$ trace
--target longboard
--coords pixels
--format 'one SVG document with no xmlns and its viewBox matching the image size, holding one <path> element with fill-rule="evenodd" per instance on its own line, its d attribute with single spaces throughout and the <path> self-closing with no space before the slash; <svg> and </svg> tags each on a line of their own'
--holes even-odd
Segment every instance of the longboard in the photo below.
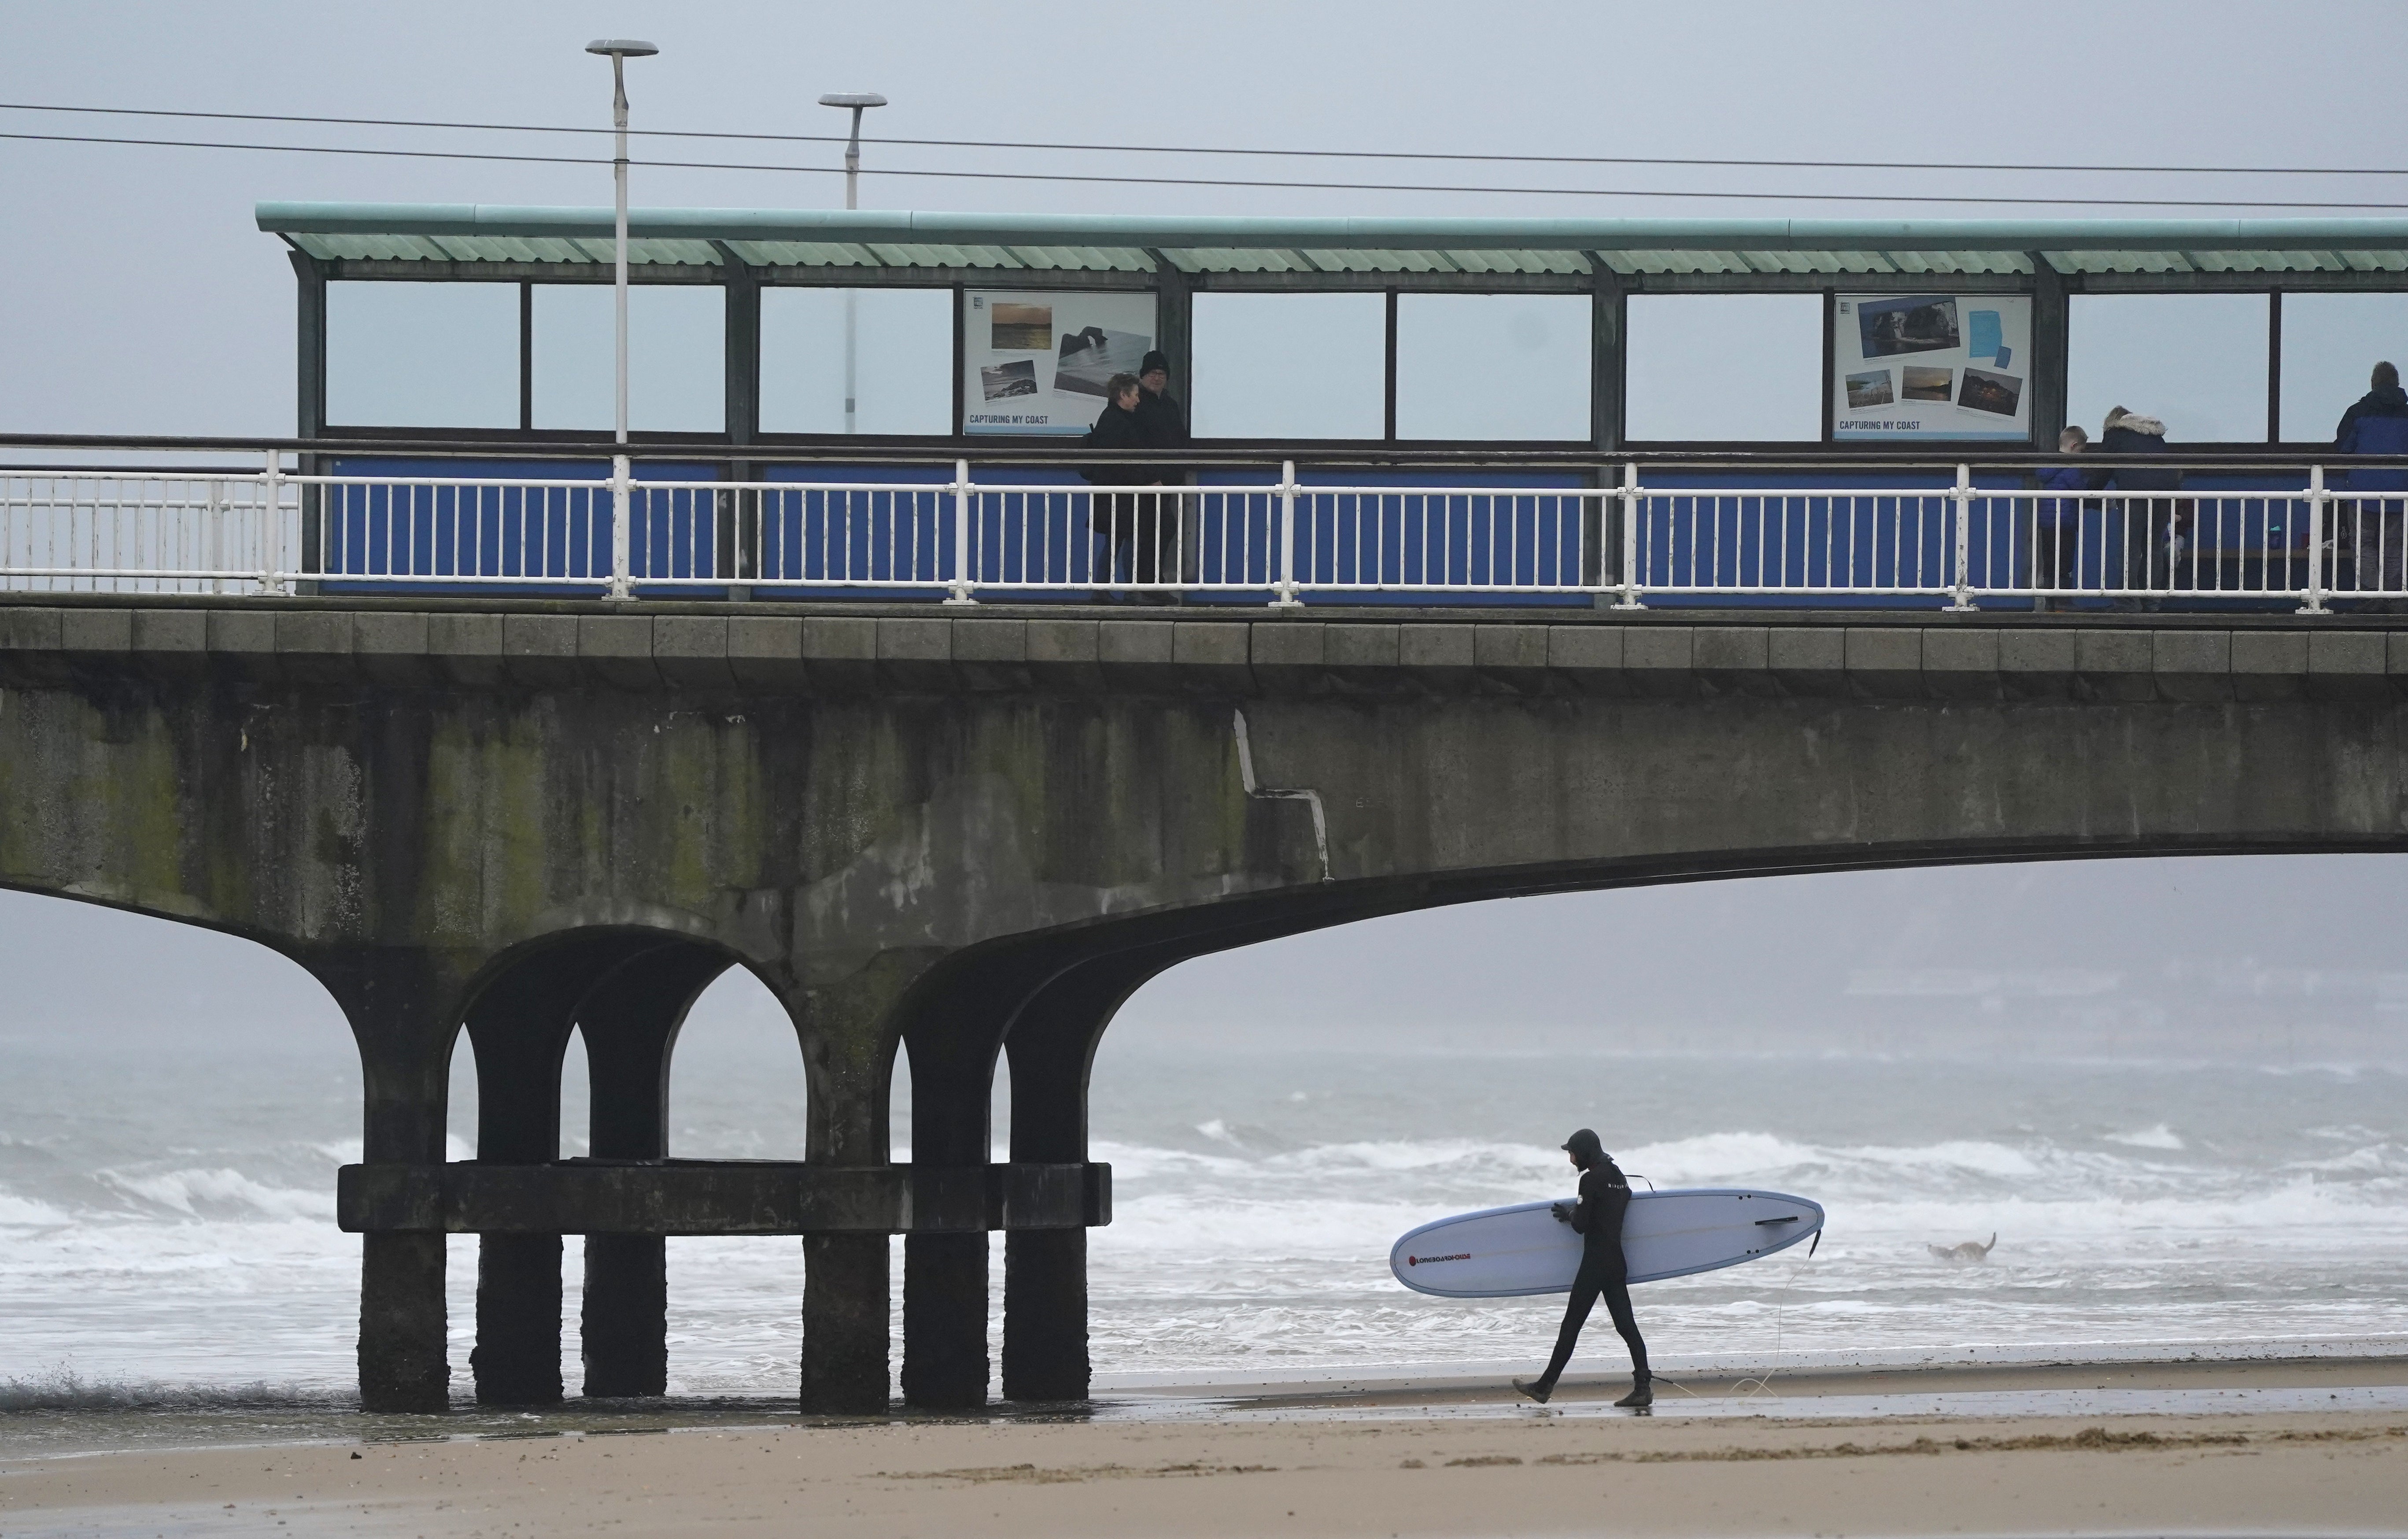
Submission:
<svg viewBox="0 0 2408 1539">
<path fill-rule="evenodd" d="M 1452 1298 L 1505 1297 L 1570 1291 L 1580 1259 L 1584 1240 L 1569 1224 L 1554 1218 L 1548 1201 L 1452 1215 L 1410 1230 L 1392 1247 L 1391 1267 L 1399 1282 L 1419 1292 Z M 1677 1189 L 1634 1194 L 1625 1215 L 1623 1242 L 1628 1281 L 1634 1284 L 1698 1273 L 1751 1261 L 1784 1250 L 1818 1232 L 1826 1217 L 1819 1204 L 1795 1196 L 1744 1189 Z"/>
</svg>

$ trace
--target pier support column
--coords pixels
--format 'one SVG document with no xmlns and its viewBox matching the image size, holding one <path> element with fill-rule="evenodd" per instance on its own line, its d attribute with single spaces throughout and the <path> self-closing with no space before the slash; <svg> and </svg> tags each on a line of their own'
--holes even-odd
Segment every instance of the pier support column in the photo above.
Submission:
<svg viewBox="0 0 2408 1539">
<path fill-rule="evenodd" d="M 589 996 L 580 1013 L 591 1079 L 590 1150 L 595 1158 L 659 1159 L 666 1158 L 668 1069 L 676 1037 L 695 998 L 729 965 L 723 955 L 699 946 L 677 945 L 648 954 L 617 969 Z M 592 1234 L 584 1241 L 584 1279 L 580 1328 L 584 1396 L 595 1398 L 649 1397 L 665 1394 L 666 1375 L 666 1239 L 656 1235 Z"/>
<path fill-rule="evenodd" d="M 1006 1040 L 1011 1087 L 1010 1157 L 1014 1162 L 1079 1162 L 1087 1158 L 1088 1084 L 1094 1051 L 1107 1024 L 1130 993 L 1164 964 L 1158 959 L 1124 956 L 1101 958 L 1061 974 L 1022 1006 Z M 1007 1234 L 1001 1392 L 1008 1400 L 1036 1402 L 1085 1399 L 1092 1378 L 1087 1330 L 1086 1235 L 1084 1230 L 1012 1231 Z"/>
<path fill-rule="evenodd" d="M 608 932 L 556 943 L 521 958 L 479 991 L 466 1012 L 466 1029 L 475 1048 L 479 1090 L 478 1159 L 482 1163 L 549 1164 L 559 1158 L 561 1065 L 581 1002 L 619 959 L 635 960 L 659 948 L 657 940 Z M 555 1404 L 564 1398 L 561 1356 L 563 1242 L 559 1233 L 484 1234 L 480 1240 L 477 1334 L 471 1363 L 479 1403 L 510 1405 Z"/>
<path fill-rule="evenodd" d="M 800 1405 L 807 1414 L 884 1414 L 889 1404 L 889 1335 L 890 1281 L 887 1236 L 881 1234 L 807 1234 L 803 1240 L 805 1269 Z"/>
<path fill-rule="evenodd" d="M 470 1357 L 476 1401 L 485 1405 L 537 1405 L 560 1403 L 564 1397 L 560 1360 L 563 1300 L 562 1274 L 564 1245 L 560 1234 L 486 1234 L 480 1236 L 476 1300 L 476 1344 Z"/>
<path fill-rule="evenodd" d="M 450 1407 L 445 1290 L 445 1237 L 438 1232 L 363 1234 L 360 1327 L 356 1351 L 362 1409 L 377 1413 L 440 1413 Z"/>
<path fill-rule="evenodd" d="M 361 1052 L 364 1087 L 364 1162 L 424 1165 L 443 1160 L 450 1043 L 461 995 L 457 981 L 475 966 L 426 951 L 363 946 L 299 956 L 342 1007 Z M 358 1368 L 362 1409 L 377 1413 L 441 1413 L 449 1404 L 444 1236 L 441 1232 L 369 1232 L 363 1235 Z"/>
<path fill-rule="evenodd" d="M 1028 1402 L 1084 1400 L 1089 1394 L 1091 1375 L 1087 1315 L 1087 1236 L 1084 1229 L 1010 1231 L 1006 1237 L 1005 1326 L 1003 1355 L 1003 1395 L 1008 1400 Z"/>
<path fill-rule="evenodd" d="M 799 988 L 785 1000 L 801 1036 L 810 1092 L 807 1160 L 813 1164 L 860 1167 L 891 1163 L 889 1100 L 898 1010 L 912 985 L 942 953 L 889 950 L 841 980 Z M 804 1236 L 805 1279 L 800 1374 L 801 1408 L 809 1414 L 877 1414 L 887 1409 L 890 1391 L 890 1279 L 886 1236 L 846 1232 Z"/>
<path fill-rule="evenodd" d="M 985 1232 L 913 1234 L 905 1237 L 904 1348 L 901 1386 L 904 1402 L 917 1408 L 952 1410 L 979 1408 L 986 1404 L 991 1374 L 988 1335 L 989 1244 Z"/>
<path fill-rule="evenodd" d="M 1004 1033 L 1021 999 L 1035 985 L 1027 968 L 1043 964 L 1007 957 L 924 985 L 912 1001 L 903 1033 L 911 1069 L 912 1161 L 915 1169 L 984 1167 L 991 1158 L 993 1071 Z M 905 1240 L 903 1400 L 917 1408 L 953 1410 L 980 1408 L 987 1402 L 991 1374 L 989 1349 L 989 1243 L 982 1232 L 909 1234 Z"/>
</svg>

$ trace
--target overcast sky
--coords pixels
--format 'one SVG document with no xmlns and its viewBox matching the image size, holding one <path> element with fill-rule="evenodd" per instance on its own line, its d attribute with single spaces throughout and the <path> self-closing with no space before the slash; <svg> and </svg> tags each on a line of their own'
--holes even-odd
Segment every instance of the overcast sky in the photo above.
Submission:
<svg viewBox="0 0 2408 1539">
<path fill-rule="evenodd" d="M 16 0 L 0 74 L 6 102 L 607 125 L 607 66 L 580 50 L 595 34 L 648 36 L 664 51 L 632 66 L 638 125 L 767 133 L 832 132 L 843 119 L 814 102 L 826 90 L 879 90 L 894 100 L 871 123 L 892 137 L 1459 152 L 2148 165 L 2365 165 L 2388 161 L 2408 10 L 2395 4 L 1884 5 L 1530 4 L 1507 10 L 1410 1 L 1120 7 L 1088 4 L 810 6 L 773 4 L 130 4 Z M 15 238 L 0 244 L 0 429 L 136 433 L 273 433 L 293 424 L 292 279 L 280 244 L 252 226 L 262 198 L 605 205 L 605 168 L 0 141 L 0 188 Z M 1806 194 L 2165 197 L 2401 198 L 2408 179 L 2226 178 L 1298 162 L 872 147 L 864 200 L 870 207 L 1078 212 L 1962 216 L 2120 210 L 1801 201 Z M 699 142 L 640 154 L 814 164 L 818 174 L 641 169 L 638 204 L 813 207 L 840 204 L 836 148 Z M 0 130 L 397 147 L 598 153 L 601 140 L 65 116 L 7 110 Z M 1766 193 L 1760 202 L 917 180 L 875 172 L 906 167 Z M 2204 385 L 2195 404 L 2172 375 L 2107 381 L 2075 393 L 2148 392 L 2162 413 L 2221 431 L 2250 414 Z M 2347 402 L 2365 371 L 2355 356 L 2316 399 Z M 2241 389 L 2251 390 L 2246 321 L 2230 332 Z M 2188 331 L 2218 350 L 2227 332 L 2203 323 Z"/>
<path fill-rule="evenodd" d="M 2408 10 L 2395 4 L 1650 5 L 1212 4 L 1182 7 L 687 4 L 136 5 L 15 0 L 0 70 L 6 102 L 606 124 L 607 67 L 580 50 L 595 35 L 649 36 L 665 51 L 633 66 L 638 124 L 771 133 L 828 132 L 842 120 L 812 103 L 828 90 L 879 90 L 894 99 L 872 127 L 900 137 L 1512 153 L 2334 166 L 2401 164 L 2396 125 Z M 1426 1044 L 1469 1020 L 1495 1044 L 1607 1043 L 1700 1022 L 1744 1041 L 1860 1046 L 1870 1020 L 1898 1046 L 1902 1023 L 2063 1026 L 2090 1002 L 2126 1029 L 2179 1043 L 2193 1007 L 2263 1035 L 2233 991 L 2283 999 L 2373 1053 L 2397 1036 L 2385 1003 L 2404 874 L 2396 858 L 2128 862 L 1771 881 L 1532 900 L 1413 916 L 1191 964 L 1140 995 L 1128 1019 L 1157 1033 Z M 293 424 L 292 280 L 280 245 L 251 224 L 259 199 L 605 204 L 603 168 L 1 142 L 0 431 L 280 433 Z M 1762 202 L 914 180 L 873 173 L 863 196 L 873 207 L 1072 212 L 1799 215 L 2014 214 L 2010 207 L 1799 202 L 1804 193 L 2269 197 L 2408 196 L 2408 179 L 2265 178 L 1407 165 L 872 148 L 870 166 L 1261 176 L 1767 193 Z M 323 999 L 288 965 L 238 942 L 53 902 L 0 895 L 0 961 L 16 1030 L 337 1029 Z M 0 113 L 0 129 L 524 151 L 527 137 Z M 833 175 L 643 170 L 639 204 L 812 207 L 840 201 Z M 748 151 L 833 169 L 833 146 Z M 2304 971 L 2350 978 L 2315 996 Z"/>
</svg>

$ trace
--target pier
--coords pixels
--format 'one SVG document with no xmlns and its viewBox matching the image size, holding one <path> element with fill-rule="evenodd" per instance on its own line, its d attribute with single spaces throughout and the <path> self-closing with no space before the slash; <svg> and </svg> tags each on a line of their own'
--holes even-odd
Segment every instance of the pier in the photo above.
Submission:
<svg viewBox="0 0 2408 1539">
<path fill-rule="evenodd" d="M 562 1236 L 584 1235 L 583 1394 L 663 1392 L 666 1235 L 796 1235 L 803 1406 L 867 1415 L 890 1402 L 889 1237 L 903 1235 L 901 1393 L 915 1407 L 1077 1400 L 1087 1393 L 1085 1230 L 1111 1219 L 1111 1172 L 1087 1148 L 1087 1070 L 1121 1002 L 1182 960 L 1369 916 L 1510 896 L 1765 874 L 1966 862 L 2408 848 L 2408 636 L 2397 509 L 2346 481 L 2402 465 L 2284 440 L 2273 384 L 2262 439 L 2180 446 L 2181 488 L 2039 488 L 2067 408 L 2071 309 L 2087 295 L 2263 295 L 2276 379 L 2284 303 L 2408 287 L 2408 222 L 1801 223 L 1041 220 L 855 212 L 637 210 L 636 286 L 715 294 L 713 422 L 609 439 L 541 420 L 546 294 L 605 281 L 608 218 L 594 211 L 265 205 L 297 275 L 298 431 L 280 440 L 7 439 L 0 510 L 0 884 L 246 936 L 301 964 L 341 1004 L 361 1053 L 365 1155 L 340 1177 L 339 1222 L 363 1236 L 359 1382 L 369 1409 L 436 1412 L 449 1403 L 444 1236 L 480 1235 L 473 1392 L 494 1405 L 563 1399 Z M 1386 316 L 1378 435 L 1203 435 L 1176 453 L 1082 459 L 1063 424 L 964 404 L 987 388 L 963 326 L 990 284 L 1013 293 L 984 350 L 1054 346 L 1052 301 L 1092 300 L 1170 352 L 1177 396 L 1213 297 L 1376 294 Z M 1632 304 L 1722 293 L 1813 296 L 1824 315 L 1822 438 L 1811 444 L 1651 442 L 1629 432 Z M 832 287 L 941 293 L 956 327 L 941 431 L 837 437 L 764 420 L 765 295 Z M 1555 440 L 1422 439 L 1399 383 L 1399 307 L 1423 296 L 1547 295 L 1578 310 L 1589 348 L 1579 428 Z M 667 1074 L 685 1011 L 728 968 L 755 974 L 793 1018 L 809 1074 L 800 1163 L 681 1160 L 666 1137 Z M 519 327 L 480 354 L 517 387 L 509 422 L 343 422 L 331 413 L 377 358 L 341 335 L 356 291 L 400 283 L 439 321 L 460 290 Z M 1888 381 L 1845 380 L 1842 344 L 1978 353 L 1980 434 L 1866 424 Z M 473 1043 L 480 1107 L 474 1159 L 446 1160 L 446 1085 L 462 1034 Z M 561 1065 L 580 1034 L 592 1075 L 589 1158 L 560 1159 Z M 1009 1159 L 991 1158 L 989 1107 L 998 1063 L 1011 1085 Z M 1005 1234 L 1001 1358 L 987 1334 L 993 1232 Z M 890 1148 L 889 1093 L 909 1062 L 910 1158 Z M 1842 305 L 1914 318 L 1848 332 Z M 1000 364 L 996 401 L 1036 398 Z M 2043 525 L 2069 557 L 2035 562 Z"/>
</svg>

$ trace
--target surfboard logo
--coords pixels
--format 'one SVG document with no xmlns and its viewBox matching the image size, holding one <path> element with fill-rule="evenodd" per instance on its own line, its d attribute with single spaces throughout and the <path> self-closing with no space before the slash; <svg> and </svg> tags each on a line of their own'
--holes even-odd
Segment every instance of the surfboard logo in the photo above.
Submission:
<svg viewBox="0 0 2408 1539">
<path fill-rule="evenodd" d="M 1427 1257 L 1416 1257 L 1409 1255 L 1407 1260 L 1409 1266 L 1416 1266 L 1420 1264 L 1467 1259 L 1470 1259 L 1470 1253 L 1455 1253 L 1447 1255 Z"/>
</svg>

